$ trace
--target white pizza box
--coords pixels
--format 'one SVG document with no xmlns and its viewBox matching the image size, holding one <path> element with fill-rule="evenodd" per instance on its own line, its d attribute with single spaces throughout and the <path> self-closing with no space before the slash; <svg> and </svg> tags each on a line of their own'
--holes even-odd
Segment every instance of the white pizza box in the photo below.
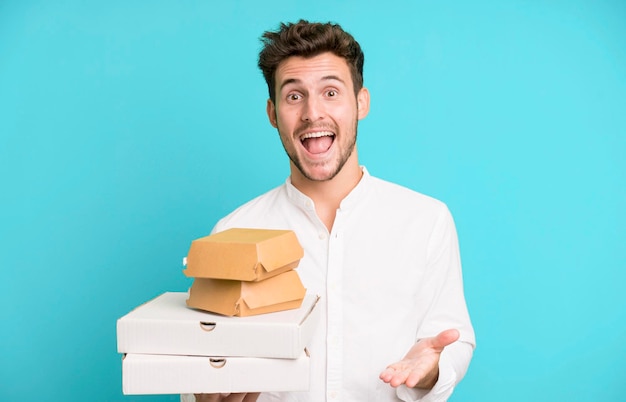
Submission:
<svg viewBox="0 0 626 402">
<path fill-rule="evenodd" d="M 244 357 L 258 357 L 292 359 L 299 358 L 311 339 L 320 318 L 320 309 L 317 308 L 319 297 L 313 294 L 306 294 L 300 308 L 244 317 L 229 317 L 187 307 L 186 303 L 188 292 L 167 292 L 138 307 L 117 321 L 117 341 L 119 353 Z"/>
<path fill-rule="evenodd" d="M 122 386 L 124 394 L 182 394 L 205 393 L 262 392 L 303 391 L 309 390 L 310 378 L 310 359 L 307 352 L 303 350 L 297 359 L 285 359 L 242 357 L 215 357 L 136 354 L 127 354 L 123 357 L 122 368 Z"/>
</svg>

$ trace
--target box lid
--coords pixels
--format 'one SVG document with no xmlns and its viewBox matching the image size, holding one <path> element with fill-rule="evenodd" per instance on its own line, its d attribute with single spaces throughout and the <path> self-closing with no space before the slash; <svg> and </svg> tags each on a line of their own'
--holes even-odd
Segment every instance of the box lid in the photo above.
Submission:
<svg viewBox="0 0 626 402">
<path fill-rule="evenodd" d="M 182 272 L 189 277 L 238 280 L 245 281 L 256 281 L 268 278 L 297 267 L 304 252 L 294 232 L 290 230 L 279 230 L 244 228 L 233 228 L 194 240 L 186 258 L 186 269 Z"/>
<path fill-rule="evenodd" d="M 289 358 L 297 358 L 309 343 L 320 318 L 320 311 L 317 307 L 319 296 L 312 294 L 307 294 L 298 309 L 289 310 L 245 317 L 230 317 L 192 309 L 186 306 L 187 292 L 167 292 L 128 313 L 117 321 L 117 340 L 119 353 L 169 354 L 178 355 L 229 356 Z"/>
<path fill-rule="evenodd" d="M 130 354 L 125 355 L 122 362 L 122 382 L 123 394 L 182 394 L 205 393 L 262 392 L 305 391 L 309 389 L 310 381 L 310 359 L 307 353 L 303 350 L 296 359 L 281 359 L 238 357 L 216 358 L 193 356 L 144 355 Z"/>
</svg>

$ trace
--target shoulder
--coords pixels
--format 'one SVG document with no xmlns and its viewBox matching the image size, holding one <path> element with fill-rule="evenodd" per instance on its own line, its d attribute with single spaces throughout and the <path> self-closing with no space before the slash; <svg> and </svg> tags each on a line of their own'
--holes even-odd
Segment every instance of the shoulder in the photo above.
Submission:
<svg viewBox="0 0 626 402">
<path fill-rule="evenodd" d="M 371 176 L 371 186 L 375 198 L 389 206 L 393 206 L 404 209 L 407 208 L 432 211 L 435 212 L 444 213 L 448 211 L 447 205 L 442 201 L 430 196 L 409 188 L 402 185 Z"/>
<path fill-rule="evenodd" d="M 284 203 L 286 199 L 285 183 L 245 203 L 218 221 L 212 232 L 222 231 L 230 227 L 249 227 L 266 226 L 262 218 L 270 216 L 276 209 L 276 207 Z"/>
</svg>

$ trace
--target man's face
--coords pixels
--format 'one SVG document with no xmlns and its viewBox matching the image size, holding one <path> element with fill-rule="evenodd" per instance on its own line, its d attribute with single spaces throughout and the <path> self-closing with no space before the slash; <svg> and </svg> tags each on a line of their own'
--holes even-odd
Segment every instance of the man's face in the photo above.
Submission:
<svg viewBox="0 0 626 402">
<path fill-rule="evenodd" d="M 350 70 L 345 60 L 331 53 L 324 53 L 311 58 L 291 57 L 280 63 L 276 72 L 276 104 L 268 100 L 267 111 L 271 124 L 278 129 L 283 146 L 292 162 L 305 178 L 314 181 L 323 181 L 332 179 L 338 173 L 353 154 L 356 141 L 358 120 L 365 117 L 369 109 L 369 94 L 363 87 L 355 97 Z M 354 162 L 358 164 L 354 154 Z"/>
</svg>

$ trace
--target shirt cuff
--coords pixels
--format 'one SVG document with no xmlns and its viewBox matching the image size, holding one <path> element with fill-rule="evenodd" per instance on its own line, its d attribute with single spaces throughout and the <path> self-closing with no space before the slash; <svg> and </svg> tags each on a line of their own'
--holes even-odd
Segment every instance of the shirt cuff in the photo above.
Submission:
<svg viewBox="0 0 626 402">
<path fill-rule="evenodd" d="M 432 389 L 428 390 L 414 388 L 410 388 L 403 384 L 396 389 L 396 394 L 398 398 L 405 402 L 445 402 L 452 394 L 457 381 L 457 377 L 453 365 L 449 362 L 447 354 L 442 353 L 440 357 L 439 366 L 439 375 L 438 380 Z"/>
</svg>

